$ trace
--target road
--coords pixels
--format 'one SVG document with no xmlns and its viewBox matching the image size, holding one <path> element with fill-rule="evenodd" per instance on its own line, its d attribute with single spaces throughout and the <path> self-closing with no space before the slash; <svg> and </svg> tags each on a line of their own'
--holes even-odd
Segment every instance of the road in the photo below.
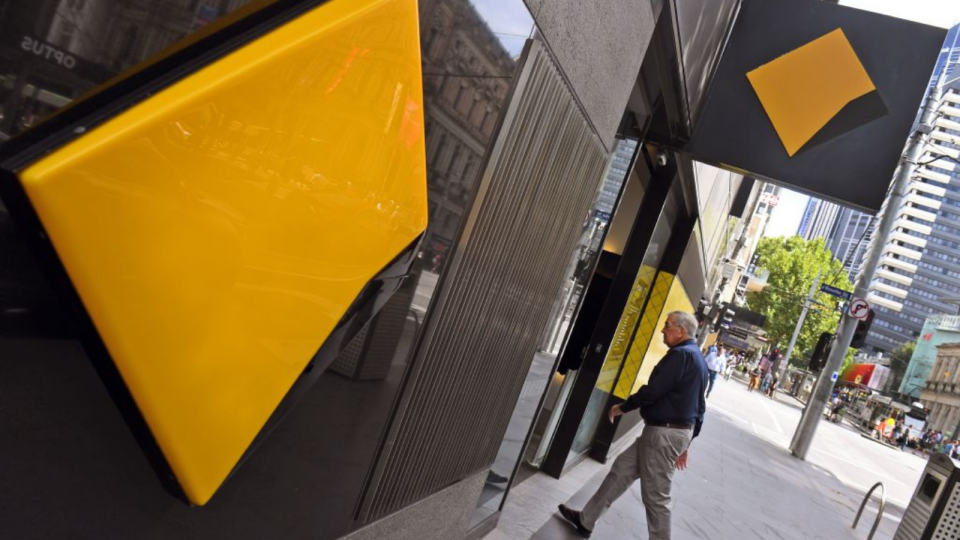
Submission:
<svg viewBox="0 0 960 540">
<path fill-rule="evenodd" d="M 820 422 L 806 461 L 831 473 L 848 486 L 864 492 L 877 482 L 884 484 L 888 501 L 905 508 L 911 497 L 927 460 L 906 450 L 902 452 L 864 437 L 851 425 Z M 747 393 L 745 385 L 734 379 L 719 382 L 721 394 L 715 394 L 709 403 L 709 409 L 749 427 L 757 436 L 787 449 L 801 417 L 802 404 L 787 395 L 777 394 L 777 402 L 763 396 L 757 391 Z"/>
</svg>

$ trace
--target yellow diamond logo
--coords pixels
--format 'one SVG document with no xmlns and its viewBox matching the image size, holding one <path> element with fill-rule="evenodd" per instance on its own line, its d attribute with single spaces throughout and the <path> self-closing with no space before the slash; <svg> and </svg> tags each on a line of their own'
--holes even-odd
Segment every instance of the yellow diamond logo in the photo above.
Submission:
<svg viewBox="0 0 960 540">
<path fill-rule="evenodd" d="M 747 73 L 747 77 L 788 154 L 791 158 L 802 150 L 825 142 L 886 114 L 886 108 L 870 77 L 843 31 L 839 28 L 769 62 Z"/>
</svg>

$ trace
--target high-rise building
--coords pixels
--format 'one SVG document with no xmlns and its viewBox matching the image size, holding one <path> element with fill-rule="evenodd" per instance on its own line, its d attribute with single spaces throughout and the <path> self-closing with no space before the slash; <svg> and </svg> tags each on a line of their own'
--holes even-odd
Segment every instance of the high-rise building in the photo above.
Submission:
<svg viewBox="0 0 960 540">
<path fill-rule="evenodd" d="M 873 228 L 872 215 L 863 212 L 841 206 L 835 203 L 810 197 L 800 223 L 797 234 L 808 240 L 819 238 L 825 239 L 828 248 L 836 259 L 841 261 L 853 282 L 862 263 L 864 254 L 868 246 Z"/>
<path fill-rule="evenodd" d="M 899 208 L 884 207 L 880 212 L 895 211 L 897 215 L 892 234 L 882 249 L 880 264 L 870 288 L 869 299 L 877 312 L 867 340 L 867 346 L 875 350 L 889 351 L 919 337 L 925 318 L 940 313 L 956 313 L 956 307 L 950 303 L 951 297 L 960 294 L 960 169 L 956 161 L 960 156 L 960 79 L 955 78 L 944 83 L 942 95 L 936 106 L 939 113 L 918 168 L 909 182 L 907 194 Z"/>
<path fill-rule="evenodd" d="M 957 69 L 960 64 L 960 24 L 950 28 L 934 69 L 933 75 L 928 86 L 928 91 L 933 88 L 941 73 L 945 68 L 947 80 L 955 78 L 958 73 Z"/>
<path fill-rule="evenodd" d="M 831 232 L 827 239 L 827 245 L 834 257 L 842 262 L 851 282 L 855 282 L 856 277 L 859 272 L 874 232 L 876 221 L 872 215 L 853 209 L 841 207 Z"/>
<path fill-rule="evenodd" d="M 798 228 L 797 235 L 800 236 L 805 236 L 811 225 L 813 216 L 817 208 L 818 199 L 811 197 L 808 200 Z"/>
<path fill-rule="evenodd" d="M 806 208 L 798 230 L 797 234 L 808 240 L 816 238 L 828 238 L 836 223 L 841 207 L 835 203 L 811 197 Z"/>
</svg>

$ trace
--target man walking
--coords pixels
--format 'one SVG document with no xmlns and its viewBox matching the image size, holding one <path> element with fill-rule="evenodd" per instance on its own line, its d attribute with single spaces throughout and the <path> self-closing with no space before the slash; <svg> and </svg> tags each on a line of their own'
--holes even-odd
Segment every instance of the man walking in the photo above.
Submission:
<svg viewBox="0 0 960 540">
<path fill-rule="evenodd" d="M 709 379 L 706 397 L 709 397 L 714 387 L 716 379 L 726 366 L 726 356 L 722 348 L 711 346 L 707 356 L 705 360 L 709 375 Z"/>
<path fill-rule="evenodd" d="M 582 536 L 589 537 L 597 522 L 615 500 L 621 496 L 639 478 L 641 482 L 641 496 L 646 512 L 650 540 L 669 540 L 671 536 L 671 487 L 674 470 L 687 468 L 690 441 L 699 434 L 706 408 L 705 397 L 709 376 L 705 361 L 693 337 L 698 325 L 692 314 L 678 311 L 669 313 L 662 331 L 664 343 L 671 349 L 653 370 L 648 382 L 622 404 L 613 406 L 607 415 L 612 423 L 617 416 L 638 408 L 645 424 L 642 435 L 616 459 L 604 481 L 581 512 L 560 505 L 559 509 L 562 516 L 574 525 Z"/>
</svg>

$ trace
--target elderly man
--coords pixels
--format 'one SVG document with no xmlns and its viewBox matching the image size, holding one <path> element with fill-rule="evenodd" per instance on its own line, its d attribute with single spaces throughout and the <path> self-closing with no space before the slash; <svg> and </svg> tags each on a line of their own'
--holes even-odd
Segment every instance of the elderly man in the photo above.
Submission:
<svg viewBox="0 0 960 540">
<path fill-rule="evenodd" d="M 699 433 L 706 407 L 705 394 L 709 377 L 706 364 L 694 339 L 697 323 L 691 314 L 677 311 L 669 313 L 662 331 L 664 343 L 671 349 L 653 370 L 648 382 L 622 404 L 612 406 L 608 415 L 610 421 L 627 412 L 638 408 L 645 424 L 642 435 L 617 458 L 598 490 L 580 512 L 563 505 L 559 507 L 561 515 L 575 526 L 582 536 L 589 537 L 596 523 L 614 501 L 624 493 L 639 478 L 641 482 L 641 496 L 646 512 L 650 540 L 668 540 L 671 535 L 671 485 L 674 469 L 684 469 L 688 463 L 689 444 Z"/>
</svg>

